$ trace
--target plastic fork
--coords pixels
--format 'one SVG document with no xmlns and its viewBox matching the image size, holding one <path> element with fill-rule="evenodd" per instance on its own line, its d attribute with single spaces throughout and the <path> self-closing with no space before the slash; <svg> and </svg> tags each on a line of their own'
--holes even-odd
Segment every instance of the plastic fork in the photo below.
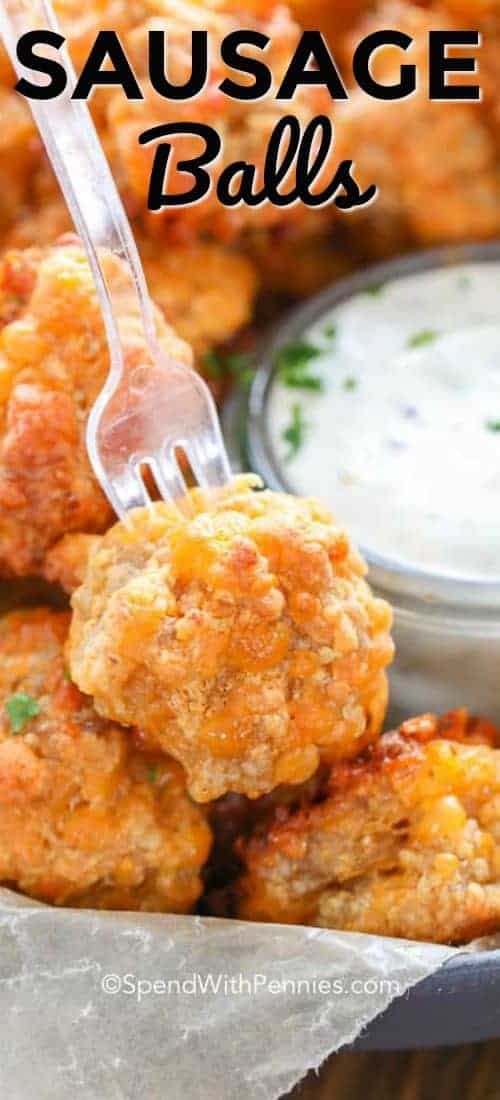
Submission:
<svg viewBox="0 0 500 1100">
<path fill-rule="evenodd" d="M 165 499 L 175 501 L 187 491 L 177 457 L 180 448 L 186 455 L 199 485 L 208 490 L 223 484 L 232 476 L 214 402 L 205 381 L 193 370 L 166 357 L 156 338 L 154 316 L 146 281 L 129 223 L 86 104 L 70 99 L 76 77 L 65 46 L 56 55 L 68 74 L 67 88 L 61 96 L 51 101 L 29 100 L 31 110 L 78 233 L 85 248 L 96 285 L 110 353 L 110 374 L 90 414 L 87 430 L 88 453 L 97 478 L 120 519 L 133 508 L 150 504 L 150 497 L 142 476 L 143 466 L 150 466 L 158 489 Z M 103 249 L 119 256 L 135 293 L 148 353 L 143 365 L 128 367 L 125 359 L 112 283 L 107 280 L 101 261 Z M 28 30 L 47 28 L 61 33 L 51 4 L 43 0 L 0 0 L 0 32 L 18 77 L 25 76 L 35 83 L 37 74 L 26 72 L 16 56 L 17 39 Z M 46 56 L 52 52 L 50 47 L 43 47 Z"/>
</svg>

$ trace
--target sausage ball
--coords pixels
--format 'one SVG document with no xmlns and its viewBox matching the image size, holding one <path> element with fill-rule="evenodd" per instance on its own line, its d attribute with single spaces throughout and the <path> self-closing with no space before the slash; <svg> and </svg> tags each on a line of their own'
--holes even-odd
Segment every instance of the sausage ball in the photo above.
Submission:
<svg viewBox="0 0 500 1100">
<path fill-rule="evenodd" d="M 500 163 L 498 137 L 493 125 L 487 90 L 493 74 L 483 71 L 483 50 L 478 52 L 482 82 L 486 85 L 484 102 L 454 103 L 428 100 L 428 30 L 456 29 L 457 25 L 444 8 L 437 5 L 424 9 L 403 0 L 385 0 L 359 22 L 345 43 L 347 56 L 352 56 L 353 47 L 366 35 L 382 28 L 394 27 L 411 35 L 415 41 L 405 60 L 416 65 L 421 76 L 416 93 L 401 101 L 389 102 L 372 99 L 357 88 L 352 91 L 350 101 L 335 106 L 337 157 L 354 157 L 358 177 L 363 186 L 373 182 L 378 186 L 378 197 L 364 210 L 342 224 L 351 228 L 354 238 L 363 241 L 367 254 L 382 255 L 412 247 L 497 237 L 500 231 Z M 374 76 L 384 84 L 397 82 L 402 61 L 401 51 L 389 47 L 378 51 L 373 62 Z M 478 83 L 477 74 L 452 77 L 454 83 Z M 499 74 L 497 50 L 493 83 L 496 96 Z M 465 50 L 449 49 L 452 56 L 464 56 Z"/>
<path fill-rule="evenodd" d="M 82 248 L 73 237 L 47 249 L 7 253 L 0 265 L 0 319 L 7 321 L 0 331 L 0 577 L 41 573 L 45 555 L 58 539 L 69 532 L 99 532 L 112 522 L 112 511 L 95 479 L 86 453 L 85 434 L 88 414 L 106 378 L 109 368 L 109 352 L 94 282 Z M 126 358 L 130 366 L 145 355 L 145 344 L 132 290 L 119 260 L 110 253 L 102 258 L 117 299 Z M 158 336 L 167 354 L 189 365 L 192 353 L 157 314 Z"/>
<path fill-rule="evenodd" d="M 213 241 L 196 240 L 173 246 L 161 241 L 153 240 L 144 232 L 138 232 L 137 240 L 151 296 L 169 323 L 193 350 L 196 368 L 203 374 L 207 354 L 222 345 L 228 344 L 252 321 L 257 290 L 257 273 L 251 260 L 234 249 Z"/>
<path fill-rule="evenodd" d="M 43 579 L 53 585 L 57 585 L 70 596 L 84 581 L 89 558 L 91 551 L 99 542 L 101 536 L 82 533 L 66 534 L 57 542 L 45 556 L 43 568 Z"/>
<path fill-rule="evenodd" d="M 333 769 L 325 800 L 295 814 L 279 811 L 273 826 L 241 845 L 240 854 L 246 869 L 236 888 L 236 915 L 246 919 L 301 923 L 345 930 L 447 943 L 459 943 L 500 928 L 500 754 L 497 731 L 488 723 L 467 718 L 466 712 L 460 711 L 440 719 L 428 714 L 407 722 L 397 731 L 385 734 L 356 760 Z"/>
<path fill-rule="evenodd" d="M 207 801 L 232 790 L 256 798 L 282 783 L 301 783 L 314 773 L 322 757 L 337 759 L 355 754 L 377 735 L 385 714 L 387 687 L 385 668 L 392 656 L 390 607 L 372 594 L 364 578 L 365 565 L 331 515 L 318 502 L 277 493 L 252 491 L 258 478 L 241 477 L 211 496 L 194 489 L 177 508 L 163 502 L 131 513 L 127 523 L 117 523 L 92 551 L 84 583 L 74 594 L 70 652 L 72 673 L 82 690 L 93 696 L 98 712 L 125 724 L 139 723 L 152 742 L 181 761 L 187 773 L 189 791 L 196 800 Z"/>
<path fill-rule="evenodd" d="M 210 851 L 211 832 L 201 811 L 187 796 L 182 768 L 164 754 L 144 754 L 137 750 L 134 734 L 98 717 L 91 704 L 70 681 L 63 653 L 70 615 L 43 608 L 14 612 L 0 620 L 0 881 L 35 898 L 58 905 L 189 912 L 201 892 L 201 871 Z"/>
<path fill-rule="evenodd" d="M 317 86 L 298 87 L 292 104 L 275 98 L 300 35 L 300 29 L 285 5 L 271 0 L 267 4 L 237 3 L 222 6 L 165 0 L 155 4 L 142 0 L 142 15 L 125 36 L 124 43 L 144 96 L 144 101 L 128 101 L 121 90 L 110 98 L 107 110 L 107 122 L 114 146 L 112 158 L 131 212 L 144 212 L 157 233 L 160 225 L 175 235 L 193 235 L 201 232 L 223 240 L 232 239 L 253 226 L 267 227 L 287 224 L 302 219 L 305 207 L 300 203 L 282 208 L 269 202 L 255 208 L 244 205 L 226 207 L 219 202 L 215 188 L 222 172 L 229 164 L 245 162 L 256 166 L 255 191 L 262 188 L 265 151 L 275 124 L 292 110 L 304 126 L 317 115 L 331 112 L 331 100 L 325 89 Z M 150 128 L 171 122 L 192 122 L 193 118 L 214 128 L 222 140 L 221 153 L 211 170 L 214 187 L 199 203 L 184 207 L 172 207 L 147 215 L 147 198 L 156 144 L 138 145 L 139 135 Z M 243 28 L 267 35 L 270 40 L 264 60 L 272 74 L 273 86 L 268 93 L 253 103 L 229 98 L 218 88 L 223 78 L 235 75 L 220 58 L 220 45 L 224 37 Z M 210 42 L 209 74 L 206 85 L 196 97 L 194 113 L 192 101 L 169 101 L 154 91 L 149 80 L 147 64 L 147 41 L 149 31 L 168 29 L 169 78 L 176 84 L 183 85 L 191 75 L 191 35 L 194 30 L 208 30 Z M 176 165 L 200 154 L 205 146 L 199 137 L 175 137 L 169 176 L 169 192 L 185 192 L 190 184 L 189 173 L 176 171 Z M 238 79 L 243 86 L 250 81 L 242 74 Z M 260 51 L 249 49 L 253 56 L 260 57 Z"/>
<path fill-rule="evenodd" d="M 303 210 L 302 204 L 279 208 L 268 201 L 256 210 L 244 205 L 229 209 L 218 202 L 214 189 L 201 202 L 184 208 L 172 208 L 151 215 L 148 210 L 148 195 L 155 145 L 139 146 L 138 137 L 145 129 L 170 122 L 196 121 L 208 124 L 219 133 L 224 146 L 213 173 L 215 182 L 225 166 L 238 160 L 257 165 L 256 189 L 262 189 L 264 152 L 275 123 L 290 111 L 290 103 L 276 101 L 275 96 L 301 32 L 285 4 L 272 1 L 255 5 L 253 1 L 225 4 L 171 0 L 135 0 L 134 5 L 121 0 L 93 0 L 83 7 L 72 0 L 56 0 L 55 7 L 77 71 L 81 69 L 98 31 L 111 28 L 117 32 L 144 94 L 143 101 L 128 101 L 122 88 L 96 88 L 89 104 L 114 175 L 130 215 L 144 217 L 152 237 L 156 239 L 160 227 L 172 237 L 191 238 L 202 233 L 222 241 L 238 236 L 251 225 L 281 225 L 300 220 Z M 266 62 L 273 75 L 273 89 L 260 100 L 251 104 L 224 96 L 217 85 L 232 72 L 218 57 L 222 38 L 244 27 L 268 35 L 271 41 L 266 53 Z M 36 150 L 36 164 L 44 158 L 28 107 L 12 90 L 13 78 L 4 55 L 0 65 L 0 90 L 5 92 L 4 113 L 10 124 L 0 142 L 0 163 L 4 146 L 6 173 L 15 193 L 14 216 L 20 218 L 20 208 L 30 190 L 31 158 L 27 164 L 15 157 L 21 135 L 27 135 L 24 147 Z M 193 101 L 171 101 L 157 94 L 150 84 L 148 68 L 148 34 L 155 29 L 168 32 L 168 74 L 173 83 L 184 84 L 191 74 L 191 35 L 194 30 L 207 30 L 210 37 L 210 69 L 206 85 Z M 316 115 L 330 111 L 330 98 L 324 89 L 312 86 L 299 88 L 293 100 L 293 112 L 305 126 Z M 184 137 L 175 139 L 175 162 L 198 155 L 203 150 L 202 140 Z M 172 171 L 169 186 L 186 191 L 186 174 Z M 242 74 L 240 84 L 249 83 Z"/>
<path fill-rule="evenodd" d="M 30 179 L 40 159 L 40 146 L 33 128 L 33 124 L 30 112 L 22 97 L 18 95 L 9 87 L 3 85 L 3 75 L 0 69 L 0 115 L 2 122 L 0 133 L 0 176 L 2 183 L 0 194 L 0 232 L 4 232 L 20 212 L 28 192 Z"/>
<path fill-rule="evenodd" d="M 135 221 L 133 231 L 143 264 L 150 294 L 167 321 L 192 349 L 197 367 L 202 373 L 206 355 L 216 347 L 230 343 L 252 320 L 257 287 L 257 272 L 251 258 L 220 242 L 197 239 L 175 244 L 149 234 Z M 3 251 L 53 245 L 60 235 L 72 230 L 70 214 L 48 171 L 39 171 L 30 198 L 17 219 L 4 234 L 1 242 Z"/>
</svg>

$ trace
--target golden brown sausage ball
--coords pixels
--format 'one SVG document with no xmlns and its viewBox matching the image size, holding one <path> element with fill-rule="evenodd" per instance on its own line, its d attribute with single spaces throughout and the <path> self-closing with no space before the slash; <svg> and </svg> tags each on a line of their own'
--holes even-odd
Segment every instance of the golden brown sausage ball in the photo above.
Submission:
<svg viewBox="0 0 500 1100">
<path fill-rule="evenodd" d="M 2 86 L 0 77 L 0 116 L 2 123 L 0 130 L 0 233 L 4 233 L 21 211 L 29 189 L 29 182 L 41 158 L 41 146 L 34 130 L 30 112 L 23 100 L 9 87 Z"/>
<path fill-rule="evenodd" d="M 190 206 L 166 209 L 149 215 L 149 223 L 157 234 L 161 226 L 181 236 L 203 233 L 224 240 L 233 239 L 251 226 L 268 227 L 296 222 L 305 213 L 302 203 L 282 208 L 269 202 L 255 208 L 244 205 L 226 207 L 217 199 L 216 184 L 226 165 L 241 161 L 256 165 L 256 191 L 262 187 L 265 150 L 275 124 L 292 109 L 290 103 L 275 98 L 301 32 L 286 6 L 273 0 L 264 5 L 231 4 L 230 8 L 172 0 L 161 0 L 160 5 L 143 2 L 142 17 L 125 37 L 125 44 L 145 98 L 140 102 L 128 101 L 121 92 L 111 97 L 106 114 L 114 145 L 113 162 L 122 182 L 132 212 L 145 212 L 155 145 L 138 145 L 140 133 L 159 124 L 196 120 L 214 127 L 222 141 L 222 151 L 212 171 L 213 189 L 202 201 Z M 229 98 L 220 91 L 219 84 L 230 72 L 218 55 L 223 37 L 243 27 L 265 33 L 271 39 L 264 58 L 273 76 L 273 89 L 260 100 L 251 103 Z M 153 91 L 147 75 L 147 35 L 150 30 L 166 28 L 169 36 L 169 76 L 180 85 L 191 75 L 191 32 L 198 29 L 208 31 L 211 45 L 209 77 L 206 86 L 193 101 L 170 102 Z M 293 112 L 304 126 L 318 114 L 330 112 L 331 102 L 325 89 L 315 86 L 298 88 L 293 101 Z M 174 163 L 198 155 L 204 146 L 200 138 L 175 138 Z M 185 191 L 189 180 L 172 168 L 169 177 L 169 190 Z"/>
<path fill-rule="evenodd" d="M 354 158 L 357 174 L 364 186 L 373 182 L 379 187 L 378 197 L 365 209 L 343 223 L 351 229 L 354 237 L 363 240 L 368 254 L 385 254 L 413 246 L 491 238 L 500 233 L 500 161 L 498 135 L 494 133 L 487 95 L 483 103 L 430 102 L 427 84 L 429 30 L 456 27 L 448 12 L 437 5 L 424 9 L 403 0 L 386 0 L 357 24 L 347 41 L 347 53 L 352 54 L 353 47 L 365 35 L 383 27 L 392 27 L 410 34 L 415 41 L 404 61 L 418 65 L 420 80 L 416 94 L 403 101 L 388 102 L 372 99 L 359 90 L 354 90 L 348 103 L 338 104 L 335 109 L 337 156 Z M 387 46 L 376 54 L 373 64 L 375 77 L 388 84 L 397 79 L 403 56 L 399 50 Z M 481 50 L 478 54 L 481 78 L 486 86 L 493 80 L 484 70 Z M 458 76 L 459 83 L 478 82 L 477 75 Z M 500 70 L 497 59 L 493 84 L 497 89 Z"/>
<path fill-rule="evenodd" d="M 92 549 L 98 545 L 100 536 L 82 533 L 66 534 L 49 550 L 44 559 L 42 574 L 43 578 L 50 583 L 59 585 L 70 596 L 84 581 L 89 558 Z"/>
<path fill-rule="evenodd" d="M 0 316 L 9 322 L 0 330 L 0 576 L 37 574 L 42 570 L 45 555 L 59 538 L 69 532 L 95 532 L 104 530 L 112 520 L 112 511 L 94 477 L 86 452 L 85 433 L 88 414 L 108 374 L 109 354 L 95 286 L 83 250 L 74 237 L 49 249 L 7 254 L 0 265 Z M 108 253 L 102 260 L 115 289 L 126 356 L 130 364 L 144 355 L 144 339 L 136 311 L 134 296 L 119 260 Z M 158 335 L 165 351 L 180 362 L 191 363 L 190 350 L 157 315 Z"/>
<path fill-rule="evenodd" d="M 177 334 L 185 340 L 193 350 L 197 369 L 203 374 L 205 356 L 216 347 L 230 343 L 242 329 L 251 323 L 257 289 L 257 274 L 250 259 L 233 249 L 214 241 L 196 240 L 175 246 L 149 238 L 145 232 L 138 232 L 137 239 L 151 296 Z"/>
<path fill-rule="evenodd" d="M 226 165 L 242 159 L 257 165 L 257 187 L 261 188 L 264 153 L 274 124 L 291 109 L 289 103 L 276 101 L 275 96 L 301 31 L 285 4 L 275 2 L 222 4 L 172 0 L 137 0 L 131 5 L 122 0 L 94 0 L 82 7 L 73 0 L 56 0 L 55 7 L 77 71 L 81 68 L 99 30 L 112 28 L 118 35 L 144 92 L 144 101 L 128 101 L 122 89 L 96 88 L 89 104 L 114 175 L 131 216 L 144 216 L 153 239 L 161 230 L 181 239 L 202 234 L 224 241 L 235 237 L 252 225 L 281 225 L 300 220 L 303 210 L 300 203 L 283 209 L 268 202 L 258 208 L 226 208 L 217 201 L 215 189 L 200 203 L 151 215 L 146 208 L 154 149 L 138 145 L 138 136 L 150 127 L 171 121 L 195 120 L 212 126 L 223 139 L 223 152 L 214 170 L 215 182 Z M 227 98 L 217 87 L 228 71 L 219 58 L 219 43 L 228 34 L 243 27 L 262 31 L 272 39 L 265 58 L 273 74 L 273 90 L 261 100 L 251 104 Z M 158 95 L 151 86 L 148 73 L 148 32 L 155 29 L 169 32 L 169 75 L 174 82 L 183 83 L 191 73 L 191 31 L 200 29 L 209 31 L 211 63 L 208 83 L 194 101 L 171 101 Z M 4 56 L 0 59 L 0 81 L 5 91 L 4 115 L 10 121 L 0 148 L 5 147 L 5 171 L 14 192 L 10 218 L 20 219 L 23 202 L 29 197 L 33 167 L 31 160 L 25 165 L 18 156 L 19 136 L 25 133 L 36 152 L 36 164 L 44 159 L 28 107 L 13 91 L 11 70 Z M 322 88 L 303 87 L 294 96 L 293 109 L 304 125 L 318 113 L 330 110 L 330 99 Z M 202 142 L 186 137 L 175 141 L 179 159 L 199 154 Z M 177 182 L 178 190 L 186 190 L 185 176 Z"/>
<path fill-rule="evenodd" d="M 333 768 L 328 796 L 322 801 L 296 814 L 281 813 L 273 826 L 240 848 L 245 871 L 237 887 L 237 915 L 246 919 L 304 923 L 352 931 L 440 942 L 459 943 L 500 928 L 500 754 L 497 731 L 488 723 L 471 720 L 461 710 L 440 720 L 429 714 L 404 723 L 399 731 L 385 734 L 358 759 Z"/>
<path fill-rule="evenodd" d="M 114 525 L 91 556 L 84 584 L 73 596 L 74 616 L 71 634 L 71 667 L 76 683 L 94 698 L 99 712 L 126 724 L 137 722 L 153 742 L 176 757 L 186 769 L 190 794 L 201 802 L 233 790 L 255 798 L 282 783 L 301 783 L 315 772 L 322 755 L 332 759 L 353 755 L 377 735 L 385 713 L 387 686 L 385 668 L 392 656 L 389 606 L 372 594 L 364 578 L 365 566 L 345 534 L 318 502 L 271 492 L 253 492 L 257 478 L 239 478 L 211 497 L 193 490 L 178 509 L 165 503 L 131 513 L 127 523 Z"/>
<path fill-rule="evenodd" d="M 145 754 L 138 751 L 132 733 L 99 718 L 89 702 L 69 679 L 63 651 L 70 615 L 45 609 L 14 612 L 0 620 L 0 881 L 42 901 L 88 907 L 189 912 L 201 892 L 201 871 L 209 853 L 211 834 L 202 812 L 187 796 L 181 767 L 163 754 Z"/>
<path fill-rule="evenodd" d="M 151 236 L 137 222 L 133 227 L 151 296 L 177 334 L 189 344 L 194 353 L 197 368 L 202 370 L 205 355 L 217 346 L 228 344 L 252 319 L 257 286 L 257 273 L 250 258 L 215 241 L 199 240 L 173 244 L 161 238 Z M 3 236 L 2 247 L 5 251 L 52 245 L 60 235 L 71 231 L 71 220 L 65 204 L 48 172 L 42 171 L 37 174 L 36 191 L 18 219 Z"/>
</svg>

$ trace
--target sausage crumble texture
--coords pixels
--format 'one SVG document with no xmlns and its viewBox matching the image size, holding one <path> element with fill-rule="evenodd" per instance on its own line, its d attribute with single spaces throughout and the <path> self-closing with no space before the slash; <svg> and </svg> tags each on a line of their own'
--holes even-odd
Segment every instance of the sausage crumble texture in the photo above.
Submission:
<svg viewBox="0 0 500 1100">
<path fill-rule="evenodd" d="M 86 450 L 85 433 L 88 414 L 109 372 L 109 354 L 97 295 L 85 253 L 75 238 L 64 239 L 52 248 L 7 253 L 0 265 L 0 317 L 6 322 L 0 332 L 0 576 L 40 574 L 46 554 L 60 538 L 70 532 L 100 532 L 112 523 L 113 514 L 92 472 Z M 103 257 L 107 278 L 111 279 L 118 302 L 122 338 L 129 366 L 147 354 L 130 284 L 118 259 L 110 254 Z M 191 350 L 156 313 L 158 337 L 166 354 L 187 365 L 191 364 Z"/>
<path fill-rule="evenodd" d="M 246 919 L 292 922 L 427 941 L 460 943 L 500 927 L 500 766 L 499 733 L 488 723 L 468 719 L 465 712 L 459 711 L 438 720 L 430 714 L 406 722 L 398 731 L 385 734 L 356 760 L 334 768 L 325 799 L 294 814 L 279 810 L 272 826 L 239 848 L 245 871 L 236 887 L 236 915 Z"/>
<path fill-rule="evenodd" d="M 71 615 L 42 608 L 10 614 L 0 620 L 0 882 L 53 905 L 191 913 L 203 893 L 204 912 L 218 913 L 216 895 L 232 902 L 232 915 L 456 943 L 500 928 L 500 778 L 498 733 L 461 712 L 442 718 L 423 716 L 380 738 L 387 700 L 386 667 L 391 658 L 390 610 L 368 590 L 362 562 L 329 514 L 316 502 L 252 491 L 252 482 L 241 478 L 212 500 L 196 491 L 178 512 L 162 503 L 105 533 L 115 520 L 90 468 L 84 446 L 87 414 L 108 372 L 108 351 L 90 272 L 71 228 L 26 103 L 14 91 L 12 70 L 0 49 L 0 173 L 0 578 L 18 593 L 10 578 L 40 574 L 76 594 L 70 656 L 66 648 Z M 166 353 L 206 371 L 217 397 L 228 386 L 228 355 L 252 347 L 249 332 L 235 349 L 231 343 L 243 327 L 275 316 L 274 296 L 305 296 L 373 256 L 387 256 L 421 246 L 499 237 L 500 227 L 498 67 L 499 0 L 374 0 L 292 0 L 289 8 L 270 0 L 133 0 L 55 1 L 77 70 L 99 29 L 116 29 L 147 93 L 143 103 L 130 103 L 113 88 L 99 88 L 89 104 L 137 238 Z M 349 89 L 349 102 L 332 106 L 321 87 L 301 87 L 292 106 L 303 124 L 324 111 L 336 124 L 335 160 L 353 157 L 364 187 L 376 181 L 380 197 L 361 215 L 346 219 L 336 209 L 221 207 L 213 191 L 205 203 L 152 216 L 146 209 L 153 148 L 138 145 L 137 136 L 149 126 L 192 116 L 193 104 L 175 104 L 169 119 L 165 101 L 147 89 L 146 47 L 149 30 L 168 30 L 170 78 L 179 84 L 189 76 L 191 31 L 209 28 L 215 58 L 208 83 L 196 101 L 201 119 L 218 130 L 225 144 L 219 171 L 235 158 L 257 163 L 259 177 L 269 134 L 290 105 L 269 97 L 251 106 L 219 96 L 218 44 L 228 32 L 245 27 L 272 36 L 267 55 L 276 88 L 305 25 L 325 31 Z M 352 46 L 368 33 L 393 25 L 416 39 L 407 59 L 426 69 L 428 30 L 476 26 L 484 39 L 477 53 L 484 96 L 480 104 L 429 103 L 424 86 L 402 104 L 378 104 L 352 86 Z M 145 351 L 120 264 L 110 256 L 104 262 L 120 296 L 125 347 L 132 360 Z M 389 48 L 374 57 L 374 76 L 387 83 L 396 80 L 405 55 Z M 197 151 L 187 138 L 176 158 Z"/>
<path fill-rule="evenodd" d="M 428 30 L 455 30 L 469 26 L 483 31 L 483 44 L 477 55 L 484 94 L 482 103 L 430 102 L 423 81 L 416 93 L 400 103 L 377 102 L 355 89 L 348 103 L 336 105 L 337 156 L 354 156 L 361 184 L 375 180 L 380 190 L 376 201 L 353 219 L 344 219 L 356 238 L 363 241 L 370 256 L 383 256 L 419 247 L 429 247 L 446 242 L 474 241 L 498 237 L 500 230 L 500 164 L 497 120 L 494 115 L 498 97 L 498 28 L 480 4 L 471 4 L 468 13 L 459 11 L 459 4 L 433 4 L 421 6 L 401 0 L 385 0 L 372 6 L 360 5 L 359 19 L 345 41 L 346 59 L 363 36 L 386 27 L 394 27 L 415 39 L 408 56 L 420 69 L 428 64 Z M 389 84 L 398 77 L 402 56 L 400 51 L 389 48 L 379 50 L 373 61 L 375 78 Z M 461 84 L 477 81 L 477 74 L 460 75 Z"/>
<path fill-rule="evenodd" d="M 322 758 L 332 761 L 356 754 L 378 734 L 384 717 L 387 697 L 386 666 L 392 658 L 389 605 L 373 596 L 364 578 L 365 565 L 329 512 L 315 501 L 251 489 L 258 479 L 242 476 L 210 497 L 194 489 L 178 508 L 162 503 L 132 513 L 127 523 L 117 523 L 93 549 L 83 586 L 74 593 L 70 651 L 72 674 L 83 691 L 93 696 L 99 712 L 126 725 L 139 723 L 145 734 L 184 765 L 191 796 L 205 802 L 232 790 L 255 798 L 282 783 L 300 783 L 312 775 Z"/>
<path fill-rule="evenodd" d="M 64 659 L 64 647 L 70 615 L 42 608 L 11 613 L 0 620 L 0 881 L 35 898 L 51 903 L 100 908 L 189 912 L 202 890 L 201 871 L 210 851 L 211 833 L 202 811 L 188 797 L 181 767 L 163 754 L 144 754 L 137 750 L 134 734 L 98 717 L 91 704 L 70 681 Z"/>
<path fill-rule="evenodd" d="M 137 221 L 133 225 L 134 236 L 140 253 L 151 297 L 180 337 L 190 345 L 194 353 L 197 367 L 202 370 L 207 352 L 232 340 L 251 321 L 257 285 L 257 273 L 252 262 L 236 248 L 224 245 L 217 241 L 194 238 L 180 243 L 159 243 L 153 233 L 149 235 Z M 62 235 L 72 231 L 71 219 L 63 199 L 46 169 L 40 169 L 35 178 L 34 193 L 22 214 L 0 241 L 3 253 L 17 252 L 15 264 L 23 263 L 18 250 L 51 245 Z M 8 297 L 7 277 L 2 282 L 2 294 Z M 0 322 L 5 323 L 3 308 Z"/>
</svg>

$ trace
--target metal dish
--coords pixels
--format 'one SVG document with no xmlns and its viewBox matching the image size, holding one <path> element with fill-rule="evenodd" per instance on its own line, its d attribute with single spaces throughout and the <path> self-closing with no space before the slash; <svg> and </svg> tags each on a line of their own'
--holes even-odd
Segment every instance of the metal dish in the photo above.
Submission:
<svg viewBox="0 0 500 1100">
<path fill-rule="evenodd" d="M 451 960 L 436 973 L 415 986 L 410 992 L 397 1000 L 371 1024 L 353 1046 L 353 1050 L 392 1050 L 451 1045 L 492 1039 L 500 1036 L 500 949 L 466 953 Z M 464 262 L 500 259 L 500 242 L 488 244 L 442 248 L 377 265 L 340 280 L 305 304 L 295 309 L 264 338 L 258 358 L 258 371 L 250 393 L 231 397 L 224 411 L 224 426 L 232 463 L 235 469 L 250 469 L 258 472 L 269 487 L 280 491 L 290 491 L 285 478 L 277 466 L 266 431 L 264 412 L 278 347 L 295 339 L 327 310 L 374 282 L 385 281 L 440 265 L 451 265 Z M 378 561 L 364 550 L 369 562 L 371 577 L 394 572 L 392 563 Z M 389 722 L 397 722 L 404 716 L 398 708 L 392 708 Z"/>
<path fill-rule="evenodd" d="M 483 1041 L 498 1038 L 500 1034 L 500 949 L 461 955 L 451 960 L 438 971 L 414 987 L 409 993 L 393 1002 L 385 1012 L 373 1021 L 351 1049 L 356 1050 L 392 1050 L 441 1046 Z"/>
<path fill-rule="evenodd" d="M 444 247 L 413 254 L 371 266 L 338 280 L 303 304 L 289 311 L 282 321 L 276 325 L 262 345 L 257 358 L 258 371 L 249 392 L 240 403 L 240 420 L 245 423 L 244 433 L 239 442 L 244 458 L 250 462 L 252 469 L 260 473 L 268 487 L 277 490 L 293 492 L 277 463 L 267 431 L 264 416 L 269 388 L 272 382 L 277 351 L 284 345 L 297 339 L 317 320 L 333 307 L 377 283 L 386 282 L 442 266 L 450 267 L 457 264 L 500 260 L 500 240 L 487 243 Z M 373 568 L 387 569 L 393 574 L 396 570 L 396 562 L 373 553 L 366 547 L 361 548 Z M 433 574 L 426 570 L 427 585 Z M 452 580 L 448 586 L 451 594 L 454 584 Z M 441 587 L 442 576 L 438 579 Z"/>
<path fill-rule="evenodd" d="M 391 703 L 389 719 L 392 726 L 421 711 L 443 712 L 466 705 L 472 713 L 482 714 L 500 724 L 500 694 L 498 690 L 498 670 L 500 662 L 500 582 L 498 578 L 480 580 L 470 577 L 456 577 L 382 555 L 361 544 L 361 550 L 369 567 L 369 579 L 374 589 L 391 602 L 394 610 L 394 634 L 397 656 L 391 670 Z M 258 472 L 269 487 L 283 491 L 294 491 L 277 460 L 269 437 L 268 398 L 273 383 L 278 349 L 301 338 L 311 325 L 334 307 L 379 282 L 387 282 L 433 268 L 468 262 L 499 261 L 500 242 L 486 244 L 437 249 L 372 267 L 336 282 L 310 301 L 292 311 L 264 340 L 257 359 L 259 368 L 249 394 L 230 404 L 226 412 L 226 430 L 235 468 L 244 466 Z"/>
</svg>

